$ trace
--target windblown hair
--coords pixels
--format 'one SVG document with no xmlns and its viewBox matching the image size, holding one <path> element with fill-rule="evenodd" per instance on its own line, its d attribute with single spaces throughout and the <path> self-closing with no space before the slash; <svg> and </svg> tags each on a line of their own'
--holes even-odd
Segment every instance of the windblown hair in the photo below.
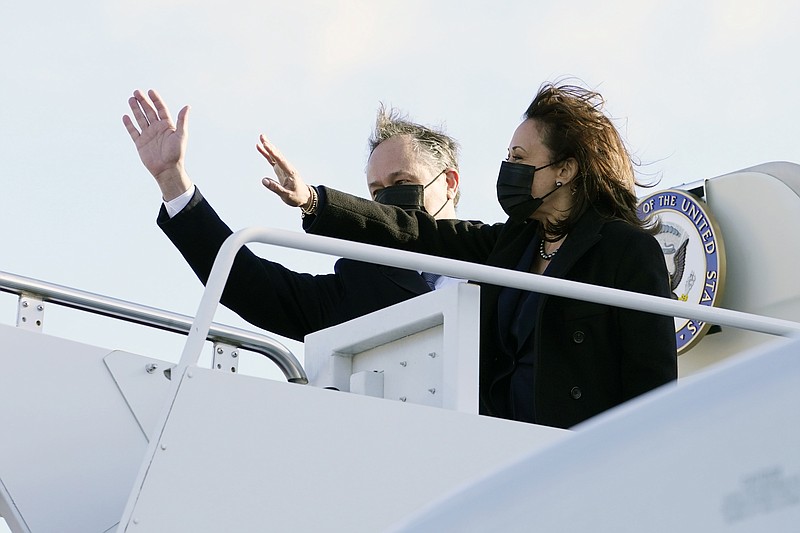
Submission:
<svg viewBox="0 0 800 533">
<path fill-rule="evenodd" d="M 447 168 L 458 169 L 459 145 L 457 141 L 440 130 L 420 125 L 409 120 L 407 115 L 394 108 L 387 109 L 382 103 L 378 110 L 374 130 L 368 141 L 369 147 L 369 155 L 371 155 L 378 145 L 390 138 L 397 136 L 407 136 L 411 141 L 413 150 L 435 176 Z M 453 201 L 456 206 L 460 197 L 460 189 Z"/>
<path fill-rule="evenodd" d="M 618 131 L 603 109 L 605 101 L 599 93 L 573 85 L 558 85 L 544 83 L 524 114 L 524 118 L 535 120 L 539 128 L 543 143 L 550 151 L 554 162 L 574 157 L 578 164 L 578 173 L 569 185 L 574 191 L 575 204 L 566 218 L 544 228 L 548 233 L 558 238 L 567 234 L 588 209 L 594 209 L 609 218 L 621 219 L 637 227 L 652 229 L 637 216 L 636 182 L 633 161 Z"/>
</svg>

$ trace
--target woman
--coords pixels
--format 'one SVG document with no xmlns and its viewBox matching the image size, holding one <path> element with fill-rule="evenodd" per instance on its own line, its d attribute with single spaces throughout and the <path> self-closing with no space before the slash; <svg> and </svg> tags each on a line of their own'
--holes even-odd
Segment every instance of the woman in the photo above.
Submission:
<svg viewBox="0 0 800 533">
<path fill-rule="evenodd" d="M 498 201 L 509 216 L 507 223 L 491 225 L 454 220 L 436 220 L 421 211 L 405 211 L 356 198 L 326 187 L 310 188 L 264 137 L 259 149 L 275 167 L 281 183 L 265 179 L 265 186 L 282 197 L 287 204 L 301 207 L 305 213 L 304 226 L 308 232 L 448 257 L 669 298 L 668 274 L 659 244 L 636 215 L 635 178 L 631 159 L 615 127 L 602 110 L 603 100 L 600 94 L 578 87 L 547 84 L 541 87 L 513 136 L 497 180 Z M 481 412 L 489 415 L 566 428 L 676 378 L 677 366 L 673 318 L 490 285 L 481 286 Z"/>
</svg>

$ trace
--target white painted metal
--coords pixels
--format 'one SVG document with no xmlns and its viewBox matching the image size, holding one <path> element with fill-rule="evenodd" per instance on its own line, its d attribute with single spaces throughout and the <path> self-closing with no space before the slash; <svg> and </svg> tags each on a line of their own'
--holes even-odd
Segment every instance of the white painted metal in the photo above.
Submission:
<svg viewBox="0 0 800 533">
<path fill-rule="evenodd" d="M 21 294 L 18 300 L 18 309 L 16 327 L 33 331 L 42 331 L 43 326 L 44 306 L 43 300 L 34 296 Z"/>
<path fill-rule="evenodd" d="M 310 334 L 305 339 L 305 365 L 310 384 L 320 387 L 329 387 L 344 391 L 350 390 L 351 375 L 380 372 L 382 376 L 383 397 L 392 399 L 477 413 L 478 403 L 479 337 L 479 287 L 462 283 L 435 291 L 333 327 Z"/>
<path fill-rule="evenodd" d="M 148 441 L 153 438 L 159 413 L 167 396 L 169 389 L 171 371 L 176 365 L 162 361 L 116 350 L 105 356 L 103 360 L 120 392 Z M 92 382 L 86 386 L 95 386 Z"/>
<path fill-rule="evenodd" d="M 120 526 L 120 531 L 139 532 L 190 531 L 326 531 L 377 532 L 464 482 L 533 450 L 560 441 L 566 431 L 422 406 L 208 370 L 194 367 L 186 370 L 159 441 L 146 461 L 147 475 L 131 496 L 132 500 Z"/>
<path fill-rule="evenodd" d="M 448 531 L 469 532 L 588 531 L 603 533 L 700 531 L 713 533 L 797 531 L 800 519 L 800 412 L 797 408 L 797 392 L 800 388 L 800 340 L 776 339 L 768 345 L 732 359 L 698 375 L 684 379 L 678 387 L 666 386 L 595 418 L 581 426 L 555 446 L 540 450 L 464 487 L 396 525 L 391 531 L 420 533 Z"/>
<path fill-rule="evenodd" d="M 239 352 L 236 346 L 226 343 L 217 341 L 213 345 L 212 368 L 218 370 L 235 373 L 238 371 L 239 357 Z"/>
<path fill-rule="evenodd" d="M 145 455 L 147 439 L 104 362 L 108 350 L 0 324 L 0 429 L 0 479 L 3 516 L 15 531 L 50 532 L 103 532 L 118 522 L 140 464 Z M 149 399 L 155 405 L 162 405 L 166 399 L 155 387 Z M 142 374 L 147 375 L 143 358 L 138 368 Z"/>
<path fill-rule="evenodd" d="M 797 234 L 800 223 L 800 165 L 788 163 L 770 163 L 706 180 L 704 184 L 706 201 L 721 229 L 725 242 L 727 281 L 720 305 L 724 308 L 786 320 L 800 321 L 800 286 L 797 275 L 797 267 L 800 263 L 800 239 Z M 682 376 L 695 372 L 748 348 L 772 341 L 772 336 L 750 331 L 723 327 L 721 332 L 705 336 L 699 344 L 680 357 L 679 366 Z"/>
<path fill-rule="evenodd" d="M 0 478 L 0 532 L 7 533 L 12 532 L 11 526 L 14 533 L 31 533 L 27 525 L 23 520 L 18 511 L 10 494 L 3 483 L 1 476 Z"/>
<path fill-rule="evenodd" d="M 378 372 L 382 375 L 383 391 L 382 398 L 437 407 L 441 407 L 477 413 L 477 386 L 467 387 L 471 395 L 467 404 L 459 409 L 455 402 L 458 394 L 452 394 L 450 398 L 444 398 L 449 384 L 444 375 L 443 364 L 446 358 L 442 357 L 431 358 L 428 354 L 444 352 L 443 343 L 443 326 L 439 325 L 350 356 L 353 375 Z M 453 378 L 452 383 L 454 390 L 459 386 Z M 350 382 L 350 376 L 344 376 L 345 380 Z M 338 354 L 333 357 L 344 357 Z"/>
<path fill-rule="evenodd" d="M 364 371 L 355 373 L 350 376 L 349 391 L 354 393 L 379 398 L 384 398 L 384 373 L 377 371 Z"/>
</svg>

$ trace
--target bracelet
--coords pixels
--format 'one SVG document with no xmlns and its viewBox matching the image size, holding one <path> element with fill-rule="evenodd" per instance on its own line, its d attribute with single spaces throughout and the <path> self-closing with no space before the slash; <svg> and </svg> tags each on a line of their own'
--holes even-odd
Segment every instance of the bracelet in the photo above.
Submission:
<svg viewBox="0 0 800 533">
<path fill-rule="evenodd" d="M 306 208 L 304 206 L 300 206 L 301 210 L 301 215 L 303 218 L 306 216 L 315 214 L 318 206 L 318 194 L 315 187 L 311 186 L 307 186 L 311 195 L 311 203 L 310 207 Z"/>
</svg>

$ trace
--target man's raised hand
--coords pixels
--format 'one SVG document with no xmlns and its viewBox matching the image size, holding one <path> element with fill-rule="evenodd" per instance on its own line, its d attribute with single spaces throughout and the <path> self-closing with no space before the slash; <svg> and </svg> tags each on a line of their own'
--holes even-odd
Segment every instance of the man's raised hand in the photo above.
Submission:
<svg viewBox="0 0 800 533">
<path fill-rule="evenodd" d="M 189 105 L 182 108 L 178 115 L 177 124 L 174 124 L 166 106 L 161 98 L 155 90 L 150 90 L 147 95 L 136 89 L 128 102 L 134 119 L 127 115 L 123 115 L 123 122 L 135 145 L 143 164 L 154 177 L 161 189 L 164 200 L 168 201 L 180 195 L 191 187 L 191 182 L 185 172 L 184 161 L 188 138 L 188 117 Z"/>
</svg>

